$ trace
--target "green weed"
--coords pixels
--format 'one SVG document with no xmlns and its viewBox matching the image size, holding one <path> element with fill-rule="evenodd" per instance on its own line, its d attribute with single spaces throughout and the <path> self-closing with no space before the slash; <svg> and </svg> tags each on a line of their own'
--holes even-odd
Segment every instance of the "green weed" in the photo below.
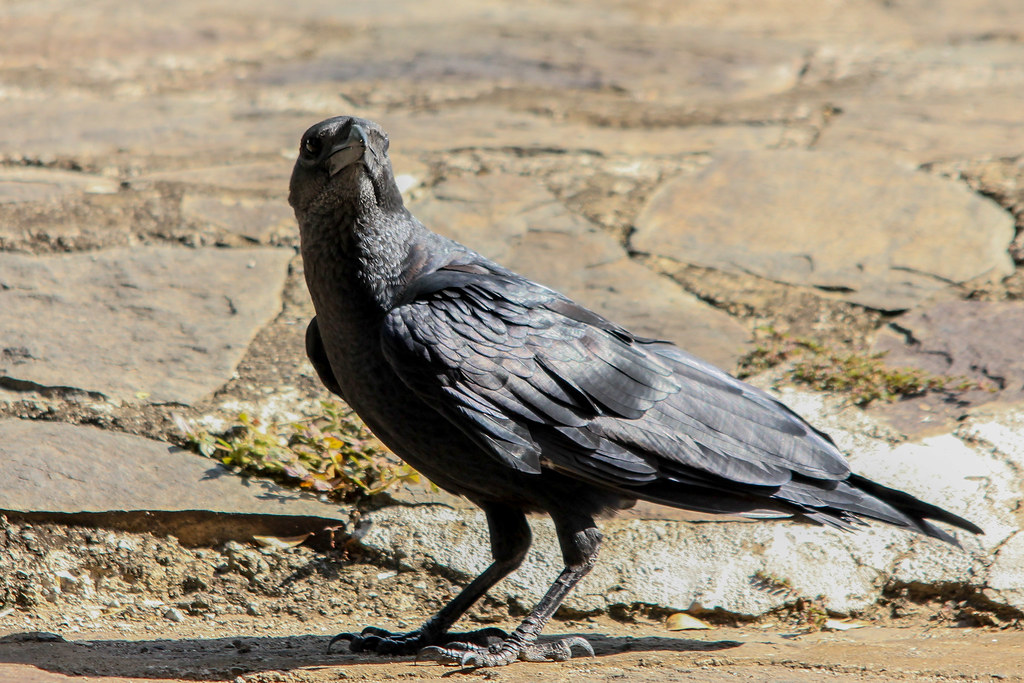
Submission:
<svg viewBox="0 0 1024 683">
<path fill-rule="evenodd" d="M 904 397 L 919 395 L 929 391 L 963 391 L 985 387 L 965 377 L 938 375 L 916 368 L 897 368 L 886 366 L 883 353 L 866 354 L 830 348 L 812 340 L 791 337 L 770 328 L 762 330 L 762 339 L 758 346 L 740 362 L 739 377 L 746 377 L 786 362 L 793 361 L 785 374 L 791 381 L 808 386 L 816 390 L 846 394 L 855 405 L 864 406 L 878 400 L 889 402 Z"/>
<path fill-rule="evenodd" d="M 179 422 L 179 426 L 192 449 L 223 464 L 252 474 L 271 477 L 280 481 L 345 500 L 374 495 L 397 483 L 419 480 L 420 475 L 408 465 L 397 463 L 382 444 L 366 429 L 350 409 L 337 402 L 321 401 L 322 415 L 291 423 L 266 423 L 245 413 L 238 414 L 238 423 L 219 436 Z"/>
</svg>

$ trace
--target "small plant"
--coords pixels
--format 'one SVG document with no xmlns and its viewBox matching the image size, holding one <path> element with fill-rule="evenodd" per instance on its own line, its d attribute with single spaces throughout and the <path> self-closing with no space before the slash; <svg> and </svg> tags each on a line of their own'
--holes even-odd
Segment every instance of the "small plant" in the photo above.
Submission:
<svg viewBox="0 0 1024 683">
<path fill-rule="evenodd" d="M 793 367 L 791 375 L 794 381 L 805 384 L 816 390 L 841 392 L 849 395 L 855 404 L 863 406 L 877 400 L 892 401 L 901 397 L 919 395 L 928 391 L 941 390 L 963 391 L 977 385 L 966 378 L 935 375 L 917 368 L 890 368 L 884 364 L 884 352 L 864 355 L 853 354 L 838 354 L 830 352 L 816 356 L 797 360 Z"/>
<path fill-rule="evenodd" d="M 847 394 L 855 405 L 864 406 L 878 400 L 890 402 L 902 397 L 919 395 L 929 391 L 963 391 L 985 387 L 967 378 L 933 374 L 917 368 L 892 368 L 884 363 L 885 352 L 868 354 L 837 350 L 808 339 L 794 338 L 769 328 L 764 330 L 763 341 L 740 362 L 739 377 L 746 377 L 789 361 L 793 361 L 785 375 L 794 382 L 821 391 L 829 391 Z"/>
<path fill-rule="evenodd" d="M 737 376 L 742 379 L 759 373 L 779 365 L 795 357 L 806 353 L 817 354 L 823 353 L 824 349 L 822 345 L 809 339 L 793 337 L 782 333 L 771 327 L 764 327 L 757 330 L 755 335 L 761 338 L 755 349 L 739 360 Z"/>
<path fill-rule="evenodd" d="M 358 420 L 350 409 L 334 401 L 322 401 L 322 416 L 289 423 L 266 423 L 245 413 L 238 414 L 238 424 L 219 436 L 192 427 L 179 420 L 179 426 L 190 446 L 199 453 L 246 472 L 273 478 L 342 499 L 374 495 L 397 483 L 419 480 L 420 475 L 409 466 L 395 462 L 386 449 Z"/>
<path fill-rule="evenodd" d="M 801 597 L 793 604 L 790 614 L 795 623 L 806 628 L 810 631 L 821 631 L 828 620 L 827 601 L 824 596 L 820 595 L 813 599 Z"/>
</svg>

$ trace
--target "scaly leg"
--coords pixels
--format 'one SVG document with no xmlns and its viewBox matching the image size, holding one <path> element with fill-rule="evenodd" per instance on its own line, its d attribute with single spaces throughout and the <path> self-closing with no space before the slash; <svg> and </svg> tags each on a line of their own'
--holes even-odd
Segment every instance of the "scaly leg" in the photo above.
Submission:
<svg viewBox="0 0 1024 683">
<path fill-rule="evenodd" d="M 585 639 L 578 637 L 564 639 L 554 643 L 540 644 L 536 642 L 541 631 L 571 590 L 593 567 L 597 558 L 601 539 L 601 535 L 591 517 L 554 519 L 566 567 L 536 606 L 512 634 L 500 642 L 485 646 L 467 642 L 453 642 L 441 647 L 433 646 L 424 648 L 420 655 L 446 662 L 471 667 L 490 667 L 506 665 L 518 659 L 529 661 L 564 661 L 572 658 L 572 647 L 578 647 L 594 657 L 594 651 Z"/>
<path fill-rule="evenodd" d="M 481 597 L 498 582 L 521 565 L 531 544 L 531 532 L 524 513 L 519 509 L 497 505 L 486 505 L 484 509 L 487 519 L 494 562 L 433 617 L 425 622 L 419 629 L 406 633 L 394 633 L 375 627 L 367 627 L 360 633 L 343 633 L 334 637 L 329 644 L 328 653 L 337 641 L 348 640 L 350 652 L 370 651 L 382 654 L 413 654 L 428 646 L 456 641 L 482 646 L 501 641 L 509 636 L 499 628 L 488 628 L 466 633 L 449 633 L 448 629 Z"/>
</svg>

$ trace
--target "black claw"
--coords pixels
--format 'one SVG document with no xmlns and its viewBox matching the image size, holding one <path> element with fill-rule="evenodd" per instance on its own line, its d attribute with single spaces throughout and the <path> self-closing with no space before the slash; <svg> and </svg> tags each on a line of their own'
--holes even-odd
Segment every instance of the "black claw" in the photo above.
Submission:
<svg viewBox="0 0 1024 683">
<path fill-rule="evenodd" d="M 378 635 L 371 634 L 363 637 L 359 642 L 360 650 L 364 650 L 374 652 L 382 652 L 380 646 L 388 641 L 386 639 Z M 352 645 L 356 645 L 356 641 L 353 641 Z"/>
<path fill-rule="evenodd" d="M 416 661 L 425 660 L 476 667 L 499 665 L 492 662 L 498 659 L 507 659 L 507 654 L 502 651 L 509 648 L 509 635 L 501 628 L 491 627 L 464 633 L 439 633 L 428 625 L 416 631 L 398 634 L 376 627 L 366 627 L 359 633 L 342 633 L 334 637 L 328 645 L 328 653 L 333 652 L 334 645 L 338 642 L 344 640 L 349 642 L 349 652 L 372 652 L 385 655 L 401 655 L 416 654 Z M 520 647 L 517 643 L 511 647 L 512 656 L 510 661 L 515 659 Z M 447 643 L 438 647 L 437 642 Z"/>
<path fill-rule="evenodd" d="M 589 642 L 584 638 L 578 636 L 561 640 L 560 644 L 564 645 L 569 651 L 571 657 L 572 647 L 580 647 L 585 653 L 591 657 L 596 657 L 595 651 Z"/>
<path fill-rule="evenodd" d="M 346 633 L 340 634 L 331 640 L 328 649 L 330 653 L 334 644 L 340 640 L 349 640 L 349 651 L 354 653 L 367 652 L 374 652 L 380 654 L 397 655 L 412 654 L 420 649 L 424 642 L 422 630 L 396 634 L 381 628 L 371 626 L 364 628 L 360 634 Z"/>
<path fill-rule="evenodd" d="M 372 626 L 367 626 L 362 630 L 360 635 L 365 636 L 374 635 L 384 637 L 390 637 L 396 635 L 391 632 L 383 628 Z"/>
<path fill-rule="evenodd" d="M 328 655 L 332 653 L 333 646 L 338 642 L 342 640 L 346 640 L 350 641 L 350 651 L 352 647 L 351 643 L 355 642 L 359 636 L 357 634 L 349 633 L 341 633 L 332 638 L 328 645 L 327 651 Z"/>
</svg>

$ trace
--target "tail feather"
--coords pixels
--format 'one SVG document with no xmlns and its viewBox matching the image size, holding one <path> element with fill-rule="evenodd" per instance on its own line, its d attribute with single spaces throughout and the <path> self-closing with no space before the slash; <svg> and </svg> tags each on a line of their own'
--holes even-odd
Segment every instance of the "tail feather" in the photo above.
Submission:
<svg viewBox="0 0 1024 683">
<path fill-rule="evenodd" d="M 630 489 L 633 495 L 654 502 L 679 508 L 760 519 L 792 517 L 844 530 L 853 530 L 865 524 L 865 519 L 876 520 L 941 540 L 960 547 L 956 537 L 934 524 L 932 520 L 954 526 L 976 534 L 984 533 L 980 527 L 953 513 L 920 500 L 905 492 L 884 486 L 862 476 L 852 474 L 844 480 L 824 481 L 798 475 L 779 487 L 737 486 L 733 483 L 720 482 L 716 487 L 713 481 L 657 481 Z"/>
<path fill-rule="evenodd" d="M 982 529 L 967 520 L 939 507 L 922 501 L 902 491 L 884 486 L 859 475 L 852 474 L 846 479 L 823 487 L 823 482 L 797 477 L 781 487 L 772 497 L 790 501 L 800 509 L 799 516 L 813 522 L 848 529 L 865 517 L 910 530 L 945 541 L 960 548 L 960 543 L 953 535 L 933 524 L 930 520 L 942 522 L 978 534 L 983 533 Z"/>
<path fill-rule="evenodd" d="M 939 521 L 977 534 L 984 534 L 983 530 L 972 522 L 939 507 L 920 500 L 902 491 L 884 486 L 859 475 L 851 474 L 847 482 L 873 497 L 886 503 L 901 512 L 912 521 L 920 533 L 947 541 L 959 547 L 959 543 L 951 535 L 932 524 L 929 520 Z"/>
</svg>

